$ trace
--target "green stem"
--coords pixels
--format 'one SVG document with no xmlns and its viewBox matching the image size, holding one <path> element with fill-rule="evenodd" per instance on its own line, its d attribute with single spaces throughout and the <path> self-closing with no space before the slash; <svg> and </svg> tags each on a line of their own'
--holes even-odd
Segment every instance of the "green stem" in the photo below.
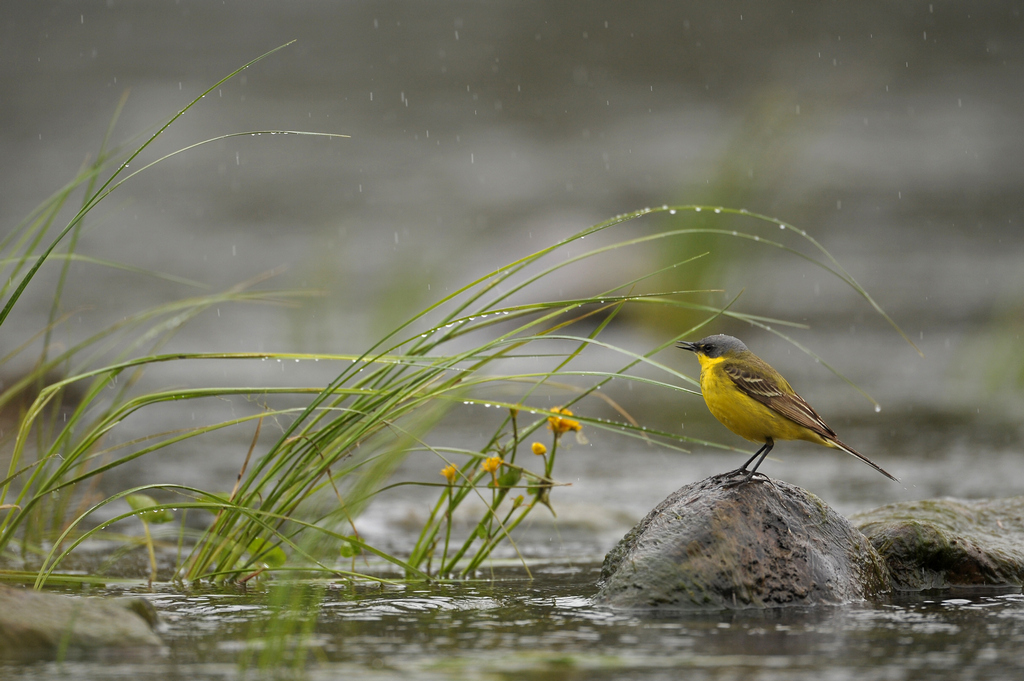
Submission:
<svg viewBox="0 0 1024 681">
<path fill-rule="evenodd" d="M 510 411 L 513 435 L 512 438 L 512 449 L 509 462 L 514 463 L 515 461 L 519 440 L 517 422 L 517 416 L 518 410 L 514 409 Z"/>
<path fill-rule="evenodd" d="M 452 517 L 452 492 L 450 484 L 447 493 L 448 504 L 445 513 L 446 527 L 444 547 L 440 564 L 443 569 L 448 553 L 451 533 Z M 439 574 L 440 577 L 444 577 L 444 574 Z"/>
<path fill-rule="evenodd" d="M 485 511 L 485 517 L 481 519 L 477 526 L 458 551 L 447 564 L 442 565 L 442 569 L 440 574 L 446 574 L 453 571 L 455 566 L 462 557 L 475 542 L 477 538 L 481 538 L 481 531 L 486 529 L 485 535 L 489 538 L 490 534 L 489 527 L 496 516 L 496 509 L 504 499 L 508 492 L 507 489 L 496 490 L 491 506 Z"/>
<path fill-rule="evenodd" d="M 408 560 L 409 564 L 418 567 L 428 553 L 427 547 L 432 546 L 437 533 L 441 525 L 440 521 L 434 522 L 438 514 L 445 504 L 446 498 L 443 494 L 432 509 L 413 549 Z M 447 495 L 448 509 L 445 515 L 450 518 L 452 499 L 451 487 L 449 484 Z"/>
<path fill-rule="evenodd" d="M 151 568 L 150 579 L 151 584 L 156 581 L 157 575 L 157 564 L 153 540 L 149 528 L 149 523 L 140 519 L 143 526 L 148 553 Z"/>
<path fill-rule="evenodd" d="M 522 521 L 531 510 L 536 503 L 536 499 L 525 506 L 521 514 L 509 525 L 505 524 L 514 512 L 514 508 L 510 510 L 505 520 L 502 524 L 502 532 L 493 536 L 480 549 L 464 570 L 461 575 L 466 576 L 479 567 L 479 566 L 490 554 L 493 550 L 500 542 L 502 538 L 510 538 L 510 534 Z"/>
</svg>

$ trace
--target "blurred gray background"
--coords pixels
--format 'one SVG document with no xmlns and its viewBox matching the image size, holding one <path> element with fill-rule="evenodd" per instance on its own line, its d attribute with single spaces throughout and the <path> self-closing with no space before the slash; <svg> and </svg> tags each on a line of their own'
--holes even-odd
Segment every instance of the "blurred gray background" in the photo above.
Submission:
<svg viewBox="0 0 1024 681">
<path fill-rule="evenodd" d="M 810 488 L 845 512 L 900 498 L 1021 494 L 1022 339 L 1024 300 L 1024 19 L 1019 2 L 660 2 L 151 2 L 5 2 L 0 45 L 0 228 L 5 233 L 95 154 L 122 93 L 129 94 L 113 140 L 140 140 L 218 79 L 270 48 L 297 41 L 214 91 L 173 126 L 146 159 L 225 133 L 272 128 L 350 134 L 350 140 L 268 135 L 225 140 L 177 156 L 119 187 L 89 218 L 79 252 L 225 287 L 279 266 L 288 268 L 270 286 L 319 288 L 325 295 L 294 309 L 245 306 L 209 312 L 180 334 L 172 347 L 192 351 L 358 352 L 398 322 L 464 282 L 610 216 L 650 205 L 708 203 L 769 214 L 809 231 L 857 278 L 925 353 L 923 360 L 847 286 L 799 258 L 753 244 L 711 239 L 690 246 L 713 252 L 699 270 L 664 286 L 724 288 L 693 299 L 719 306 L 744 289 L 735 309 L 809 324 L 791 334 L 881 402 L 882 412 L 809 357 L 773 335 L 733 322 L 716 322 L 707 332 L 732 332 L 784 373 L 846 440 L 906 481 L 903 490 L 848 457 L 799 444 L 785 445 L 766 471 Z M 740 463 L 742 455 L 697 448 L 686 457 L 593 435 L 564 460 L 563 531 L 577 517 L 611 536 L 681 484 Z M 63 309 L 80 311 L 60 331 L 66 343 L 148 305 L 196 293 L 183 285 L 77 263 Z M 633 390 L 615 394 L 642 421 L 745 447 L 708 417 L 698 397 Z M 547 297 L 594 293 L 685 253 L 655 248 L 622 253 L 622 273 L 596 268 L 564 280 Z M 0 351 L 5 354 L 46 324 L 56 267 L 43 271 L 2 331 Z M 666 321 L 633 313 L 612 328 L 613 340 L 640 353 L 676 333 Z M 252 433 L 215 441 L 205 467 L 186 466 L 199 480 L 232 479 Z M 619 227 L 618 238 L 695 224 L 691 216 L 660 216 Z M 231 366 L 220 381 L 269 385 L 284 368 Z M 221 379 L 198 366 L 150 373 L 153 385 Z M 780 239 L 779 229 L 748 219 L 700 223 Z M 281 382 L 323 384 L 336 369 L 301 365 Z M 695 377 L 694 357 L 671 349 L 657 359 Z M 419 506 L 393 503 L 376 515 L 384 526 Z M 181 464 L 154 464 L 152 476 L 182 474 Z M 27 354 L 3 368 L 10 376 L 32 364 Z M 179 412 L 124 426 L 145 430 Z"/>
</svg>

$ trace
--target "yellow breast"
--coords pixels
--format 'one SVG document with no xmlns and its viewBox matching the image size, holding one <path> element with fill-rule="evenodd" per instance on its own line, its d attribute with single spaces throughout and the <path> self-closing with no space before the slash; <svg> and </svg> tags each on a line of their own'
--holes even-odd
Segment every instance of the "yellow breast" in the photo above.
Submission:
<svg viewBox="0 0 1024 681">
<path fill-rule="evenodd" d="M 811 431 L 743 393 L 720 367 L 725 358 L 708 358 L 698 355 L 702 368 L 700 380 L 703 397 L 709 410 L 716 418 L 733 432 L 750 441 L 765 443 L 769 437 L 775 440 L 794 440 L 801 439 L 824 444 L 823 440 Z"/>
</svg>

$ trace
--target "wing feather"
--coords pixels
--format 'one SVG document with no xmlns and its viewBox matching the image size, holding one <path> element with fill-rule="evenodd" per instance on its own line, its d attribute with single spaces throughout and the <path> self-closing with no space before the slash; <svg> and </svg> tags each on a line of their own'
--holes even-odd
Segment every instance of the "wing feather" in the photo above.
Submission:
<svg viewBox="0 0 1024 681">
<path fill-rule="evenodd" d="M 811 430 L 828 439 L 836 439 L 836 434 L 807 402 L 792 390 L 788 383 L 771 368 L 748 360 L 742 365 L 735 363 L 727 363 L 722 369 L 741 391 L 781 415 Z"/>
</svg>

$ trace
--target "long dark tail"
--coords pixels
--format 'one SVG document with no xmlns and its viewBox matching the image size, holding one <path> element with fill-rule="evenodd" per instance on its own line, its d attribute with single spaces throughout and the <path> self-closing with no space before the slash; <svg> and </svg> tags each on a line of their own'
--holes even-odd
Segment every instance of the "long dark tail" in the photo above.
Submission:
<svg viewBox="0 0 1024 681">
<path fill-rule="evenodd" d="M 827 438 L 826 442 L 830 445 L 854 456 L 888 478 L 896 482 L 901 482 L 899 479 L 892 475 L 876 464 L 867 457 L 861 454 L 852 448 L 835 438 Z"/>
</svg>

